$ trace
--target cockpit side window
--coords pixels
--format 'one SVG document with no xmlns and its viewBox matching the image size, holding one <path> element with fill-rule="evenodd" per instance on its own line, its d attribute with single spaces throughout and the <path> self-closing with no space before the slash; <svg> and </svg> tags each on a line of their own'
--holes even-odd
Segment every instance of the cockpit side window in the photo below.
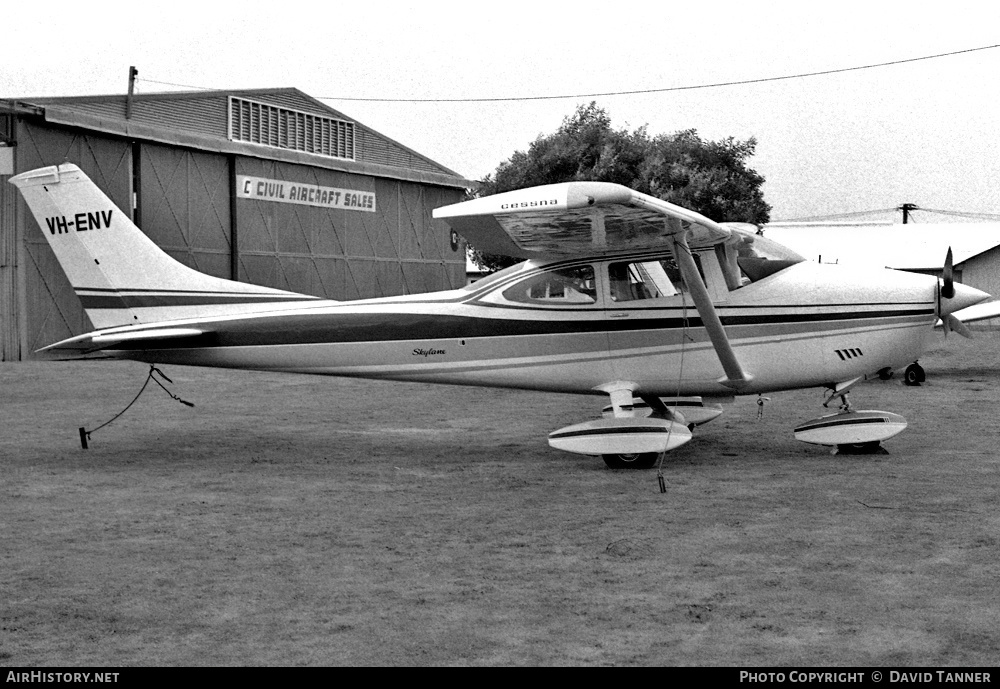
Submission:
<svg viewBox="0 0 1000 689">
<path fill-rule="evenodd" d="M 528 304 L 566 306 L 584 306 L 596 303 L 596 288 L 593 266 L 583 265 L 540 272 L 504 290 L 503 297 L 509 301 Z"/>
<path fill-rule="evenodd" d="M 618 302 L 657 299 L 674 296 L 680 293 L 679 287 L 682 283 L 679 272 L 670 261 L 656 261 L 621 263 L 613 263 L 609 265 L 609 282 L 611 301 Z"/>
</svg>

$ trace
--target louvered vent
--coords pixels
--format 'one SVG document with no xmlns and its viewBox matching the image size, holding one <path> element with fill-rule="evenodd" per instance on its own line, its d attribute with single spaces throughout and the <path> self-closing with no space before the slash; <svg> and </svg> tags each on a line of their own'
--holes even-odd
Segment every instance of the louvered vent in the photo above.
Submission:
<svg viewBox="0 0 1000 689">
<path fill-rule="evenodd" d="M 336 158 L 355 160 L 355 130 L 354 123 L 236 97 L 229 97 L 230 127 L 229 136 L 231 140 L 248 142 L 318 154 Z"/>
</svg>

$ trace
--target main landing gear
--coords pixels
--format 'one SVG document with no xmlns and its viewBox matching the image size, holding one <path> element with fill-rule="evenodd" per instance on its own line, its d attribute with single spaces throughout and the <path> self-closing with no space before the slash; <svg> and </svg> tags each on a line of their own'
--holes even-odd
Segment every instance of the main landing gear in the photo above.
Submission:
<svg viewBox="0 0 1000 689">
<path fill-rule="evenodd" d="M 604 454 L 602 457 L 607 466 L 612 469 L 650 469 L 655 465 L 660 453 L 652 452 L 645 453 L 615 454 Z"/>
<path fill-rule="evenodd" d="M 916 362 L 914 362 L 905 368 L 903 383 L 908 386 L 918 386 L 926 380 L 925 370 Z M 886 381 L 892 378 L 893 374 L 892 368 L 886 367 L 878 371 L 877 374 L 880 380 Z"/>
</svg>

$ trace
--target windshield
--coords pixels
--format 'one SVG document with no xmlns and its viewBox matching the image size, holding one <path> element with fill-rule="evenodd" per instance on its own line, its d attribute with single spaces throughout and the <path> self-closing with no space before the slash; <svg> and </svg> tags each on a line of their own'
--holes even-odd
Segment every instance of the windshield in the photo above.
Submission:
<svg viewBox="0 0 1000 689">
<path fill-rule="evenodd" d="M 755 234 L 751 235 L 744 234 L 744 243 L 741 247 L 740 256 L 744 255 L 743 247 L 749 247 L 749 255 L 756 258 L 762 258 L 772 260 L 785 260 L 794 263 L 804 262 L 806 259 L 794 251 L 783 245 L 762 235 Z M 747 239 L 751 240 L 748 245 Z"/>
<path fill-rule="evenodd" d="M 792 250 L 759 234 L 753 234 L 738 230 L 743 237 L 743 242 L 739 245 L 737 262 L 743 274 L 752 282 L 756 282 L 798 263 L 804 262 L 806 259 Z"/>
</svg>

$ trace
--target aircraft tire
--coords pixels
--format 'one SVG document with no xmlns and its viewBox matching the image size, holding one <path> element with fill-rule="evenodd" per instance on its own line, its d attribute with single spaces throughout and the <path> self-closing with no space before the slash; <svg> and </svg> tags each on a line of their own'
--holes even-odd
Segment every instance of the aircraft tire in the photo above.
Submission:
<svg viewBox="0 0 1000 689">
<path fill-rule="evenodd" d="M 881 454 L 888 454 L 879 441 L 870 442 L 836 445 L 837 454 L 858 455 Z"/>
<path fill-rule="evenodd" d="M 904 377 L 904 384 L 910 386 L 916 386 L 925 381 L 926 377 L 924 370 L 920 365 L 915 362 L 905 368 Z"/>
<path fill-rule="evenodd" d="M 654 466 L 660 454 L 653 452 L 649 453 L 621 454 L 606 454 L 602 456 L 607 466 L 612 469 L 648 469 Z"/>
</svg>

